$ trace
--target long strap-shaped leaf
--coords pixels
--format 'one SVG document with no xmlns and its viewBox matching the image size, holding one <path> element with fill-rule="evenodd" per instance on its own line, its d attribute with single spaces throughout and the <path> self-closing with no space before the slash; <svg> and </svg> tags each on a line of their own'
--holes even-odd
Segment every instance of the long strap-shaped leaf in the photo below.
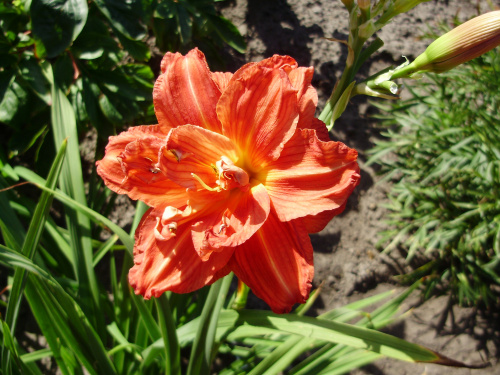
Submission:
<svg viewBox="0 0 500 375">
<path fill-rule="evenodd" d="M 164 343 L 166 359 L 165 373 L 173 375 L 181 374 L 180 359 L 180 350 L 178 342 L 176 329 L 174 320 L 171 312 L 169 299 L 165 293 L 160 298 L 156 299 L 156 302 L 158 314 L 158 318 Z"/>
<path fill-rule="evenodd" d="M 206 374 L 210 372 L 210 367 L 212 359 L 212 350 L 216 335 L 218 323 L 219 315 L 228 291 L 233 276 L 231 274 L 217 281 L 211 286 L 200 317 L 197 321 L 197 327 L 187 372 L 188 375 L 202 374 Z"/>
<path fill-rule="evenodd" d="M 32 172 L 22 167 L 16 167 L 15 169 L 18 174 L 25 179 L 33 183 L 39 188 L 52 194 L 56 200 L 58 200 L 67 206 L 76 210 L 96 222 L 107 227 L 118 236 L 126 248 L 129 255 L 132 256 L 133 252 L 134 241 L 127 232 L 107 218 L 86 206 L 79 203 L 59 190 L 54 190 L 46 187 L 44 179 Z"/>
<path fill-rule="evenodd" d="M 72 106 L 59 85 L 56 70 L 51 74 L 47 72 L 50 77 L 52 101 L 51 112 L 51 122 L 54 139 L 56 144 L 60 144 L 63 139 L 68 139 L 68 148 L 67 159 L 63 166 L 59 182 L 62 190 L 81 205 L 87 206 L 84 186 L 75 115 Z M 68 228 L 75 261 L 74 268 L 79 287 L 80 298 L 84 301 L 82 305 L 89 315 L 95 318 L 97 323 L 103 325 L 102 315 L 98 313 L 99 307 L 99 292 L 96 277 L 93 266 L 93 261 L 90 220 L 80 212 L 71 208 L 65 210 Z"/>
<path fill-rule="evenodd" d="M 38 323 L 41 316 L 48 318 L 48 322 L 55 331 L 58 343 L 50 348 L 55 349 L 60 345 L 71 350 L 91 374 L 115 374 L 116 372 L 112 363 L 109 358 L 102 342 L 80 307 L 76 302 L 61 286 L 58 282 L 45 271 L 36 265 L 29 259 L 11 249 L 0 245 L 0 260 L 9 265 L 22 268 L 31 273 L 26 291 L 30 305 L 36 300 L 36 305 L 31 306 Z"/>
<path fill-rule="evenodd" d="M 36 208 L 23 244 L 20 253 L 32 260 L 39 242 L 52 201 L 53 195 L 49 192 L 43 191 Z M 13 337 L 14 335 L 18 314 L 26 279 L 26 272 L 24 268 L 16 268 L 14 278 L 5 317 L 5 323 L 8 327 Z M 51 167 L 45 186 L 52 189 L 55 187 L 60 174 L 66 150 L 67 142 L 64 140 Z M 2 352 L 2 369 L 5 374 L 10 365 L 10 355 L 7 347 L 3 345 Z"/>
<path fill-rule="evenodd" d="M 465 367 L 469 366 L 445 357 L 427 348 L 381 332 L 366 328 L 333 321 L 328 321 L 315 318 L 287 314 L 279 315 L 267 311 L 245 310 L 238 312 L 230 310 L 222 310 L 219 317 L 216 339 L 240 340 L 246 337 L 258 336 L 276 333 L 288 333 L 313 338 L 327 342 L 338 343 L 356 348 L 370 351 L 384 355 L 388 357 L 411 362 L 426 362 Z M 186 346 L 193 340 L 197 330 L 198 318 L 181 327 L 177 331 L 181 346 Z"/>
</svg>

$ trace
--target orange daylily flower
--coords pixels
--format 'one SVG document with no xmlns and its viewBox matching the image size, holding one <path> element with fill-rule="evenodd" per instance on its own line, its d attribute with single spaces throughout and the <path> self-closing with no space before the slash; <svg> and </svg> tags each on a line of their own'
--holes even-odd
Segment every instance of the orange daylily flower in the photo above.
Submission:
<svg viewBox="0 0 500 375">
<path fill-rule="evenodd" d="M 330 141 L 324 123 L 314 118 L 317 101 L 316 91 L 311 85 L 313 68 L 298 67 L 295 60 L 287 56 L 274 56 L 258 63 L 249 63 L 234 73 L 211 72 L 202 53 L 195 48 L 186 55 L 166 53 L 161 65 L 161 74 L 155 84 L 153 95 L 158 125 L 133 127 L 117 136 L 110 137 L 105 156 L 97 165 L 97 171 L 111 190 L 143 201 L 151 207 L 142 219 L 135 236 L 134 265 L 129 274 L 129 281 L 136 293 L 148 298 L 157 297 L 167 290 L 179 293 L 191 292 L 211 283 L 232 271 L 277 313 L 288 312 L 295 303 L 304 303 L 308 297 L 313 277 L 313 251 L 308 234 L 322 229 L 334 215 L 343 211 L 347 199 L 360 179 L 356 151 L 339 142 Z"/>
</svg>

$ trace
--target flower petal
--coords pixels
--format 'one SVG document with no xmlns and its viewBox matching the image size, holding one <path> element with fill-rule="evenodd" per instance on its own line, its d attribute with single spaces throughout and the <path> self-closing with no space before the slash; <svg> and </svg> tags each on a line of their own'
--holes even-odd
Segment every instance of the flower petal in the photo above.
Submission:
<svg viewBox="0 0 500 375">
<path fill-rule="evenodd" d="M 216 114 L 216 104 L 219 99 L 221 92 L 213 79 L 203 53 L 197 49 L 193 49 L 185 57 L 178 53 L 167 53 L 161 63 L 162 74 L 158 77 L 153 90 L 153 98 L 156 116 L 160 125 L 172 127 L 188 124 L 198 125 L 207 129 L 220 132 L 221 126 Z"/>
<path fill-rule="evenodd" d="M 257 66 L 263 67 L 271 69 L 282 69 L 287 73 L 291 70 L 297 68 L 298 66 L 297 62 L 292 57 L 284 55 L 274 55 L 271 57 L 263 60 L 259 62 L 251 62 L 244 65 L 237 70 L 233 76 L 234 80 L 240 79 L 247 74 L 252 74 L 250 68 Z"/>
<path fill-rule="evenodd" d="M 145 298 L 158 297 L 167 290 L 179 293 L 187 293 L 198 289 L 215 281 L 219 278 L 225 276 L 229 271 L 226 265 L 233 252 L 231 249 L 215 254 L 207 261 L 203 262 L 194 249 L 190 233 L 191 223 L 187 222 L 178 226 L 175 236 L 166 241 L 156 240 L 154 232 L 158 219 L 163 215 L 161 211 L 150 209 L 143 217 L 135 235 L 134 259 L 135 264 L 129 273 L 129 282 L 134 289 L 136 294 L 141 294 Z"/>
<path fill-rule="evenodd" d="M 265 223 L 255 235 L 238 247 L 236 249 L 229 265 L 239 279 L 249 286 L 256 295 L 267 303 L 275 313 L 288 313 L 295 303 L 304 303 L 308 298 L 314 273 L 313 262 L 313 250 L 310 240 L 304 227 L 300 221 L 280 222 L 272 210 Z"/>
<path fill-rule="evenodd" d="M 302 222 L 305 226 L 307 233 L 317 233 L 323 230 L 330 221 L 332 220 L 334 216 L 341 214 L 344 210 L 346 206 L 347 200 L 343 205 L 336 209 L 321 212 L 315 215 L 308 215 L 303 217 L 295 220 L 302 220 Z"/>
<path fill-rule="evenodd" d="M 254 183 L 249 190 L 243 191 L 237 188 L 232 190 L 230 195 L 224 205 L 220 205 L 210 214 L 200 220 L 197 224 L 193 226 L 192 235 L 196 251 L 204 258 L 208 258 L 213 251 L 218 251 L 226 247 L 235 247 L 247 241 L 261 227 L 268 217 L 270 210 L 270 200 L 265 187 L 261 184 L 255 184 L 255 180 Z"/>
<path fill-rule="evenodd" d="M 311 84 L 314 71 L 313 67 L 300 67 L 289 72 L 289 77 L 293 87 L 299 90 L 298 94 L 299 120 L 297 126 L 299 128 L 311 128 L 311 124 L 314 118 L 315 113 L 318 100 L 317 92 Z"/>
<path fill-rule="evenodd" d="M 139 199 L 152 206 L 170 205 L 174 206 L 185 205 L 187 198 L 185 189 L 171 181 L 155 167 L 158 160 L 158 153 L 161 147 L 166 141 L 166 135 L 158 125 L 153 126 L 141 126 L 133 127 L 117 136 L 110 137 L 106 148 L 105 157 L 97 163 L 97 172 L 103 179 L 107 187 L 120 194 L 128 194 L 130 198 L 135 200 Z"/>
<path fill-rule="evenodd" d="M 236 162 L 238 158 L 233 143 L 226 137 L 220 134 L 192 125 L 185 125 L 172 130 L 169 135 L 165 147 L 163 147 L 160 153 L 159 168 L 169 179 L 187 188 L 200 190 L 205 188 L 192 175 L 193 173 L 201 179 L 204 183 L 213 188 L 217 187 L 216 182 L 218 177 L 216 167 L 216 162 L 220 160 L 221 156 L 225 156 Z"/>
<path fill-rule="evenodd" d="M 265 170 L 256 177 L 265 185 L 278 216 L 280 220 L 285 221 L 309 215 L 314 215 L 327 210 L 335 210 L 343 205 L 359 181 L 359 168 L 357 164 L 357 152 L 338 142 L 323 142 L 318 139 L 313 129 L 298 129 L 293 137 L 285 146 L 278 160 L 268 165 Z"/>
<path fill-rule="evenodd" d="M 217 85 L 221 93 L 222 92 L 228 87 L 229 82 L 233 76 L 233 74 L 229 72 L 213 72 L 212 74 L 212 78 Z"/>
<path fill-rule="evenodd" d="M 245 155 L 245 162 L 249 168 L 255 171 L 261 168 L 269 162 L 277 159 L 284 145 L 293 134 L 298 119 L 297 96 L 297 90 L 292 87 L 285 71 L 281 69 L 270 69 L 253 64 L 237 79 L 233 78 L 219 100 L 217 107 L 217 113 L 223 127 L 223 134 L 232 140 L 237 146 L 241 154 Z"/>
<path fill-rule="evenodd" d="M 307 128 L 312 129 L 316 131 L 316 135 L 320 141 L 326 142 L 330 142 L 330 138 L 328 130 L 324 122 L 318 119 L 314 118 L 313 118 L 312 122 L 309 127 L 304 127 Z"/>
</svg>

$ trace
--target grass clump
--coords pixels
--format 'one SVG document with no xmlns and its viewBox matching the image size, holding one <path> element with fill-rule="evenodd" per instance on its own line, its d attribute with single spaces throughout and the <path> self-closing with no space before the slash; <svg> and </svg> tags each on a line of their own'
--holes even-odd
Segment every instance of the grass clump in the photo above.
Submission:
<svg viewBox="0 0 500 375">
<path fill-rule="evenodd" d="M 500 100 L 498 93 L 500 82 L 500 57 L 498 48 L 464 66 L 440 75 L 429 75 L 428 79 L 416 82 L 410 89 L 411 98 L 389 106 L 378 106 L 383 110 L 382 124 L 386 126 L 385 139 L 378 141 L 371 151 L 371 161 L 380 164 L 387 178 L 394 182 L 389 198 L 389 229 L 383 233 L 379 243 L 387 251 L 398 248 L 406 253 L 407 261 L 424 258 L 424 264 L 401 278 L 407 281 L 426 276 L 426 298 L 437 290 L 448 291 L 460 305 L 492 304 L 498 300 L 500 281 Z"/>
</svg>

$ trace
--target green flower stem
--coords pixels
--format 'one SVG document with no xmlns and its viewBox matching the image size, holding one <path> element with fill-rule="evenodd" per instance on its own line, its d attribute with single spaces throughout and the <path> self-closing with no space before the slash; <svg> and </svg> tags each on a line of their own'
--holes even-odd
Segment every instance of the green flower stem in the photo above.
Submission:
<svg viewBox="0 0 500 375">
<path fill-rule="evenodd" d="M 354 58 L 352 65 L 346 65 L 341 77 L 337 83 L 331 95 L 319 117 L 327 126 L 328 130 L 330 130 L 334 127 L 331 123 L 333 112 L 337 103 L 346 89 L 351 83 L 353 80 L 355 75 L 359 69 L 359 65 L 358 62 L 361 54 L 362 48 L 366 40 L 355 35 L 353 39 L 352 47 Z"/>
<path fill-rule="evenodd" d="M 415 65 L 413 61 L 412 63 L 397 70 L 392 74 L 391 79 L 406 78 L 411 78 L 411 76 L 417 72 L 417 69 L 415 69 Z"/>
</svg>

